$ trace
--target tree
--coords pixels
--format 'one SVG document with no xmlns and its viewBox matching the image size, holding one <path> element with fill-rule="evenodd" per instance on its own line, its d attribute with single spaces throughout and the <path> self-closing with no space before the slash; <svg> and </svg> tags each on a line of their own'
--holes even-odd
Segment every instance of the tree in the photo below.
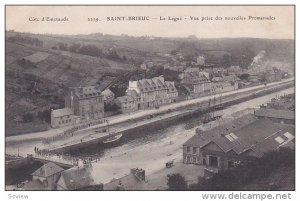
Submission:
<svg viewBox="0 0 300 201">
<path fill-rule="evenodd" d="M 187 187 L 187 182 L 186 182 L 184 177 L 181 174 L 177 173 L 176 174 L 168 175 L 167 176 L 168 182 L 167 180 L 168 190 L 185 190 L 189 189 Z"/>
</svg>

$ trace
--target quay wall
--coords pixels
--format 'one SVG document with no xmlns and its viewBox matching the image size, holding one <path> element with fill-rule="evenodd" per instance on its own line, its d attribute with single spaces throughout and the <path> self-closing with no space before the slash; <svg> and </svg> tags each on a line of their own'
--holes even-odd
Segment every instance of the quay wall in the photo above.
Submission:
<svg viewBox="0 0 300 201">
<path fill-rule="evenodd" d="M 209 107 L 204 107 L 205 103 L 208 103 L 208 101 L 203 101 L 205 102 L 194 104 L 199 105 L 198 109 L 188 111 L 168 117 L 162 119 L 158 119 L 142 125 L 138 125 L 134 127 L 126 129 L 122 131 L 123 135 L 122 140 L 126 140 L 126 138 L 132 136 L 137 135 L 141 133 L 145 134 L 171 126 L 196 117 L 200 117 L 202 115 L 206 114 L 214 109 L 213 107 L 207 108 Z M 270 88 L 256 92 L 246 92 L 242 93 L 244 97 L 239 97 L 235 95 L 233 99 L 222 102 L 222 105 L 224 108 L 230 106 L 252 99 L 282 90 L 289 88 L 294 86 L 294 82 L 288 83 L 272 88 Z M 72 151 L 90 146 L 99 145 L 97 146 L 102 146 L 102 141 L 108 136 L 76 144 L 68 145 L 50 150 L 49 151 L 53 153 L 66 153 Z M 221 104 L 216 104 L 215 107 L 219 106 Z M 194 105 L 190 105 L 186 108 L 188 108 Z M 243 94 L 245 93 L 250 93 L 247 95 Z"/>
</svg>

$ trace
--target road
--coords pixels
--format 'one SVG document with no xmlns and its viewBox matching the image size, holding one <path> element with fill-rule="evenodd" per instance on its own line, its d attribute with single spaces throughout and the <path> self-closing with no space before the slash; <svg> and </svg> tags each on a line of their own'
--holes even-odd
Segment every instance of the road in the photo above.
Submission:
<svg viewBox="0 0 300 201">
<path fill-rule="evenodd" d="M 200 98 L 188 100 L 183 101 L 174 103 L 167 105 L 162 106 L 158 109 L 141 110 L 128 114 L 122 114 L 109 117 L 105 119 L 109 120 L 110 124 L 114 124 L 121 123 L 130 119 L 134 119 L 143 117 L 144 116 L 156 114 L 164 112 L 167 112 L 168 110 L 172 110 L 191 105 L 203 102 L 209 100 L 209 97 L 200 97 Z M 6 137 L 6 142 L 14 142 L 30 140 L 41 140 L 44 138 L 54 136 L 62 132 L 67 129 L 69 128 L 67 127 L 63 128 L 53 129 L 46 131 L 40 132 L 20 135 L 16 136 L 12 136 Z M 252 87 L 237 90 L 223 93 L 222 94 L 223 97 L 230 95 L 237 94 L 243 92 L 245 92 L 257 89 L 261 89 L 267 87 L 274 86 L 280 84 L 289 82 L 295 79 L 293 78 L 288 78 L 290 79 L 283 80 L 279 82 L 270 83 L 266 86 L 264 85 L 260 85 Z M 83 130 L 87 130 L 92 129 L 103 126 L 107 125 L 104 123 L 102 124 L 95 125 Z"/>
<path fill-rule="evenodd" d="M 192 136 L 195 134 L 195 128 L 188 130 L 185 129 L 185 123 L 181 124 L 175 125 L 161 131 L 155 131 L 152 135 L 154 136 L 151 141 L 129 142 L 120 146 L 106 150 L 100 161 L 93 163 L 92 175 L 97 182 L 107 182 L 114 178 L 119 178 L 129 173 L 130 169 L 136 167 L 145 169 L 147 179 L 151 181 L 155 178 L 155 183 L 164 183 L 166 178 L 166 174 L 173 173 L 179 169 L 185 168 L 186 164 L 182 164 L 182 144 Z M 229 107 L 224 110 L 224 121 L 219 120 L 209 123 L 212 125 L 221 123 L 234 118 L 240 117 L 234 113 L 252 107 L 256 107 L 269 101 L 273 98 L 286 93 L 293 93 L 294 87 L 287 89 L 260 97 L 241 103 Z M 23 143 L 15 146 L 7 146 L 6 150 L 7 153 L 16 154 L 18 147 L 21 154 L 29 153 L 33 151 L 34 143 Z M 165 167 L 165 162 L 173 159 L 175 159 L 175 167 L 167 170 Z M 176 167 L 177 164 L 181 164 L 180 168 Z M 195 167 L 195 171 L 202 168 Z M 183 175 L 187 177 L 189 175 Z M 189 166 L 188 168 L 193 168 Z"/>
</svg>

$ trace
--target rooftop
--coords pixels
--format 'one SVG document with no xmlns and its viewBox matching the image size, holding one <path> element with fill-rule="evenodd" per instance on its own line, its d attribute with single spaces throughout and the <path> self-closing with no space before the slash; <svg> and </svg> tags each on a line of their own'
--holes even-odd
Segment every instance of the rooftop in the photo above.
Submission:
<svg viewBox="0 0 300 201">
<path fill-rule="evenodd" d="M 64 171 L 61 173 L 61 177 L 59 180 L 63 180 L 65 184 L 66 189 L 64 190 L 79 190 L 96 184 L 88 168 L 84 167 L 75 167 Z M 58 184 L 58 186 L 60 182 L 58 180 Z"/>
<path fill-rule="evenodd" d="M 220 126 L 208 131 L 202 133 L 201 135 L 197 134 L 188 140 L 184 145 L 203 148 L 207 145 L 211 143 L 215 143 L 222 151 L 226 153 L 232 150 L 237 154 L 241 154 L 248 150 L 251 150 L 255 152 L 256 156 L 260 157 L 265 153 L 269 151 L 274 150 L 282 146 L 286 146 L 293 142 L 295 132 L 294 130 L 294 126 L 283 124 L 274 123 L 270 120 L 266 118 L 261 119 L 252 119 L 247 123 L 245 120 L 240 126 L 236 127 L 236 122 L 230 123 L 235 126 L 228 129 L 228 124 L 224 130 L 224 126 Z"/>
<path fill-rule="evenodd" d="M 60 109 L 52 110 L 51 114 L 52 114 L 53 117 L 60 117 L 69 115 L 73 115 L 74 113 L 72 109 L 70 108 L 64 108 Z"/>
<path fill-rule="evenodd" d="M 100 87 L 101 86 L 96 85 L 96 86 L 77 87 L 71 88 L 71 91 L 75 93 L 73 94 L 75 95 L 80 99 L 90 98 L 97 97 L 101 97 L 102 95 L 102 91 Z"/>
<path fill-rule="evenodd" d="M 48 53 L 44 52 L 37 52 L 33 54 L 25 57 L 23 59 L 27 60 L 33 63 L 37 63 L 42 61 L 46 59 L 49 55 Z"/>
<path fill-rule="evenodd" d="M 33 176 L 43 177 L 46 178 L 60 172 L 64 171 L 65 170 L 61 167 L 52 162 L 50 162 L 46 164 L 41 167 L 31 174 Z"/>
<path fill-rule="evenodd" d="M 273 109 L 261 108 L 257 110 L 256 110 L 254 114 L 257 116 L 262 117 L 277 118 L 281 119 L 285 119 L 294 120 L 295 118 L 295 113 L 294 111 L 286 110 L 279 110 Z"/>
</svg>

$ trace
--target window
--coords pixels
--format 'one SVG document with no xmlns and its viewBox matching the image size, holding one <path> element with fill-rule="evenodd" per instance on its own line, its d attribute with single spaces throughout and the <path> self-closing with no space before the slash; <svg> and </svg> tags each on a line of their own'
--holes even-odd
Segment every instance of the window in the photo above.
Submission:
<svg viewBox="0 0 300 201">
<path fill-rule="evenodd" d="M 195 147 L 193 147 L 193 154 L 196 154 L 197 148 Z"/>
<path fill-rule="evenodd" d="M 190 152 L 190 148 L 191 147 L 187 146 L 187 152 Z"/>
<path fill-rule="evenodd" d="M 196 163 L 196 157 L 193 157 L 193 163 Z"/>
<path fill-rule="evenodd" d="M 64 123 L 64 120 L 62 120 L 62 123 Z"/>
<path fill-rule="evenodd" d="M 61 124 L 61 121 L 60 121 L 57 123 Z"/>
<path fill-rule="evenodd" d="M 187 162 L 190 162 L 191 160 L 189 156 L 187 156 Z"/>
</svg>

